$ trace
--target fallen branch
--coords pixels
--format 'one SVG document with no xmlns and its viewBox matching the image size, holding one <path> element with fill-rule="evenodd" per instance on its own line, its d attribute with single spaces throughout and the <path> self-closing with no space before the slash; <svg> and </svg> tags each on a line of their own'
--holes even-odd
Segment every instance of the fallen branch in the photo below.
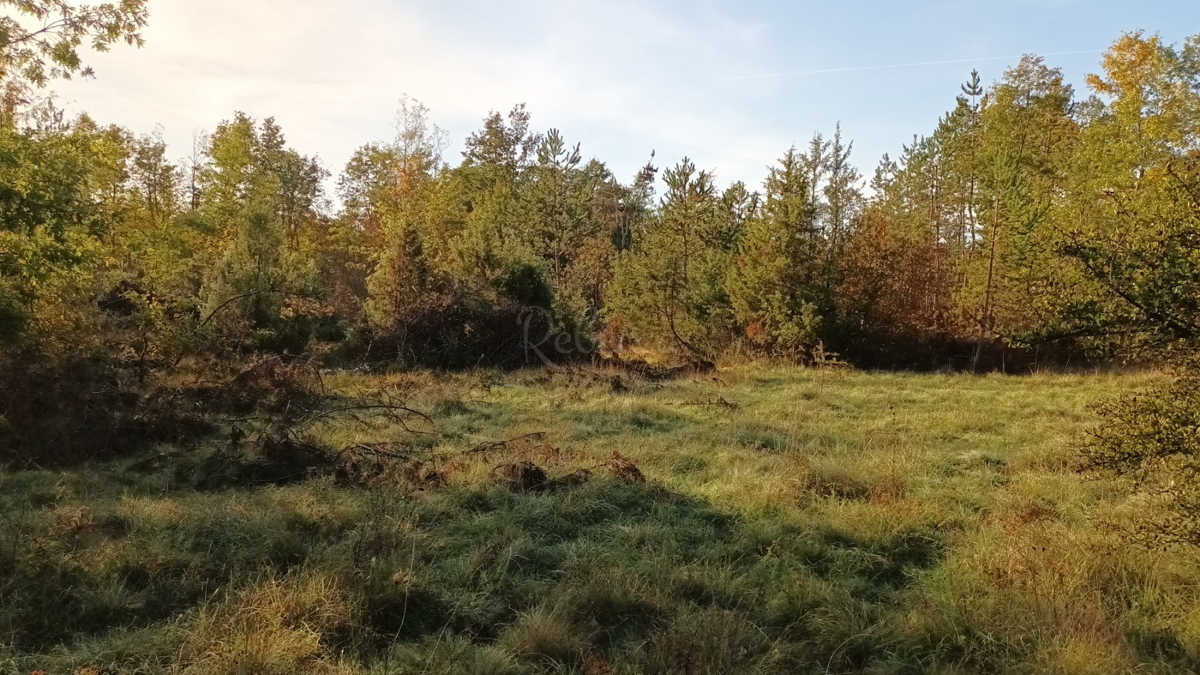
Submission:
<svg viewBox="0 0 1200 675">
<path fill-rule="evenodd" d="M 541 431 L 534 432 L 503 441 L 489 441 L 481 443 L 463 453 L 468 455 L 477 454 L 485 454 L 492 451 L 506 448 L 509 444 L 526 439 L 536 438 L 536 440 L 543 440 L 547 432 Z"/>
<path fill-rule="evenodd" d="M 364 454 L 369 454 L 378 457 L 385 457 L 402 461 L 408 461 L 413 458 L 408 455 L 385 450 L 378 446 L 358 443 L 345 448 L 338 453 L 335 457 L 335 463 L 347 454 L 353 453 Z"/>
<path fill-rule="evenodd" d="M 291 426 L 292 430 L 299 431 L 307 428 L 318 422 L 341 415 L 346 415 L 358 422 L 363 422 L 358 413 L 381 413 L 401 426 L 406 432 L 416 434 L 429 434 L 434 433 L 411 428 L 408 424 L 412 417 L 420 418 L 432 426 L 436 426 L 432 418 L 427 414 L 409 407 L 403 403 L 388 400 L 380 403 L 369 403 L 352 405 L 321 411 Z"/>
</svg>

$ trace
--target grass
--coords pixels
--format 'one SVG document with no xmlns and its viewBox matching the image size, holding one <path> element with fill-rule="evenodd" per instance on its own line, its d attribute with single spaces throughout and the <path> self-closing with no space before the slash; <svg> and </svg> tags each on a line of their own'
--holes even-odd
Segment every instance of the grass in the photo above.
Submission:
<svg viewBox="0 0 1200 675">
<path fill-rule="evenodd" d="M 232 474 L 211 460 L 228 452 L 221 438 L 73 470 L 0 472 L 0 672 L 279 673 L 1030 673 L 1193 672 L 1200 660 L 1200 562 L 1190 550 L 1152 551 L 1126 544 L 1120 532 L 1137 504 L 1076 471 L 1074 445 L 1099 401 L 1152 383 L 1154 374 L 1081 374 L 1020 377 L 868 373 L 750 365 L 662 383 L 580 373 L 338 374 L 325 378 L 329 389 L 352 399 L 386 389 L 412 391 L 412 406 L 431 415 L 436 426 L 414 435 L 382 415 L 353 423 L 331 419 L 313 429 L 313 441 L 330 450 L 375 442 L 421 458 L 426 473 L 399 472 L 366 488 L 329 475 Z M 513 491 L 495 467 L 527 460 L 545 471 L 550 482 L 588 468 L 588 479 L 532 492 Z M 648 482 L 629 481 L 603 465 L 616 452 L 638 467 Z M 535 434 L 484 453 L 465 453 L 482 442 Z"/>
</svg>

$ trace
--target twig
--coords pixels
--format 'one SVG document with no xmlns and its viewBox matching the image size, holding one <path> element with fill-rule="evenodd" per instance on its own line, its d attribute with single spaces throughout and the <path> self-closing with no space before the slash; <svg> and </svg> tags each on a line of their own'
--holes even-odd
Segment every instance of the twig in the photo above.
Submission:
<svg viewBox="0 0 1200 675">
<path fill-rule="evenodd" d="M 400 404 L 389 403 L 363 404 L 332 409 L 317 413 L 291 427 L 296 430 L 300 430 L 310 426 L 322 420 L 344 413 L 350 413 L 353 418 L 353 413 L 364 412 L 381 411 L 398 423 L 406 431 L 412 433 L 432 433 L 411 429 L 407 424 L 408 420 L 397 413 L 402 412 L 423 419 L 431 425 L 435 424 L 433 420 L 429 415 Z"/>
<path fill-rule="evenodd" d="M 252 291 L 236 295 L 224 301 L 209 313 L 198 325 L 198 327 L 203 327 L 219 312 L 231 304 L 239 300 L 262 295 L 275 294 L 289 296 L 304 297 L 297 293 L 286 291 L 270 289 Z"/>
<path fill-rule="evenodd" d="M 345 448 L 339 452 L 335 458 L 335 462 L 347 453 L 354 452 L 370 453 L 376 456 L 382 456 L 404 461 L 412 459 L 409 455 L 387 451 L 379 447 L 359 443 Z"/>
<path fill-rule="evenodd" d="M 504 448 L 511 443 L 529 438 L 538 437 L 538 441 L 545 436 L 547 432 L 540 431 L 527 434 L 503 441 L 489 441 L 481 443 L 466 451 L 464 454 L 484 454 L 491 451 Z"/>
</svg>

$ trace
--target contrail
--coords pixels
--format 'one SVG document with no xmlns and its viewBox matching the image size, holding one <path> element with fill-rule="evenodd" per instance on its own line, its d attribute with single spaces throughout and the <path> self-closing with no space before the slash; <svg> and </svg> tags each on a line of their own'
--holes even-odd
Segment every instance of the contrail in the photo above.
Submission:
<svg viewBox="0 0 1200 675">
<path fill-rule="evenodd" d="M 920 62 L 873 66 L 848 67 L 802 71 L 794 71 L 762 74 L 729 78 L 727 81 L 743 81 L 781 77 L 869 71 L 940 65 L 960 64 L 984 61 L 1005 60 L 1016 60 L 1022 56 L 1002 56 L 1000 57 L 984 57 L 950 60 Z M 1039 54 L 1038 56 L 1050 57 L 1059 56 L 1102 53 L 1104 50 L 1082 50 Z"/>
</svg>

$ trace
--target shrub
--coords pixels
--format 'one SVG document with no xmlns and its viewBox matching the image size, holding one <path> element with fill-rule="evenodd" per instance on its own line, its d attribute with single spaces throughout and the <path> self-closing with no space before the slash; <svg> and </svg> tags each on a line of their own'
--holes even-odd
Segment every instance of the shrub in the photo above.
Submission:
<svg viewBox="0 0 1200 675">
<path fill-rule="evenodd" d="M 1085 468 L 1118 477 L 1133 492 L 1149 499 L 1148 508 L 1139 515 L 1138 533 L 1158 543 L 1182 543 L 1200 545 L 1200 365 L 1193 360 L 1180 368 L 1172 382 L 1135 396 L 1126 397 L 1101 408 L 1102 421 L 1092 432 L 1084 450 Z"/>
<path fill-rule="evenodd" d="M 423 366 L 453 368 L 471 367 L 483 365 L 504 366 L 529 362 L 538 357 L 526 348 L 526 339 L 536 344 L 552 330 L 548 315 L 513 299 L 503 298 L 491 300 L 464 288 L 426 293 L 418 301 L 406 304 L 396 315 L 391 325 L 372 334 L 363 352 L 366 359 L 394 361 L 406 366 Z"/>
<path fill-rule="evenodd" d="M 136 434 L 139 423 L 135 410 L 138 398 L 119 377 L 116 369 L 103 360 L 86 358 L 42 359 L 22 354 L 6 358 L 0 353 L 0 421 L 0 458 L 25 462 L 59 462 L 81 460 L 101 454 Z"/>
</svg>

